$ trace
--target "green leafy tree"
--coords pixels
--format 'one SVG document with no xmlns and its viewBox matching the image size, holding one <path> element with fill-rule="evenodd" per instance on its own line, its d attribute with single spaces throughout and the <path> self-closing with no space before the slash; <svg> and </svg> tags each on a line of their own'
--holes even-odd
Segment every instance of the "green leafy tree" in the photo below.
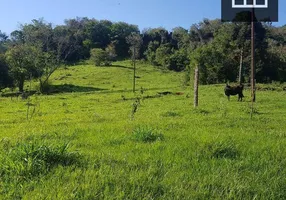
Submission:
<svg viewBox="0 0 286 200">
<path fill-rule="evenodd" d="M 9 71 L 11 75 L 18 87 L 20 92 L 24 92 L 24 81 L 37 76 L 38 74 L 38 69 L 35 68 L 35 63 L 34 65 L 35 60 L 34 55 L 35 55 L 37 50 L 34 47 L 26 45 L 17 45 L 10 49 L 6 52 L 6 59 L 9 67 Z"/>
<path fill-rule="evenodd" d="M 10 36 L 11 40 L 11 46 L 19 44 L 24 44 L 25 42 L 24 36 L 22 31 L 20 30 L 16 30 L 12 32 L 11 32 Z"/>
<path fill-rule="evenodd" d="M 65 24 L 63 28 L 61 29 L 65 29 L 68 48 L 66 49 L 70 52 L 68 54 L 64 54 L 65 59 L 64 57 L 63 61 L 66 62 L 70 63 L 74 63 L 82 59 L 84 59 L 88 58 L 90 49 L 86 48 L 83 44 L 86 38 L 86 32 L 85 32 L 87 24 L 89 23 L 89 19 L 87 18 L 82 18 L 78 17 L 74 19 L 69 19 L 65 20 Z"/>
<path fill-rule="evenodd" d="M 7 49 L 6 43 L 8 40 L 8 36 L 4 33 L 1 32 L 1 29 L 0 31 L 0 53 L 4 53 Z"/>
<path fill-rule="evenodd" d="M 103 49 L 107 47 L 111 42 L 111 33 L 112 35 L 111 28 L 113 23 L 107 20 L 103 20 L 99 21 L 94 19 L 91 19 L 86 23 L 85 30 L 86 39 L 90 41 L 90 48 L 101 48 Z"/>
<path fill-rule="evenodd" d="M 32 46 L 36 46 L 40 48 L 44 51 L 47 51 L 52 50 L 53 46 L 53 30 L 52 25 L 51 23 L 47 23 L 42 19 L 37 19 L 39 20 L 34 19 L 30 24 L 27 24 L 21 25 L 21 29 L 18 33 L 17 40 L 22 40 L 23 42 L 24 43 Z"/>
<path fill-rule="evenodd" d="M 143 39 L 146 40 L 148 41 L 146 42 L 155 41 L 159 42 L 159 44 L 164 44 L 169 42 L 170 40 L 170 36 L 169 32 L 165 29 L 161 27 L 157 28 L 150 29 L 152 28 L 146 29 L 143 32 Z"/>
<path fill-rule="evenodd" d="M 181 27 L 176 27 L 175 29 L 174 27 L 172 34 L 172 38 L 176 43 L 176 45 L 178 49 L 185 48 L 183 49 L 188 49 L 190 45 L 189 35 L 188 34 L 188 30 L 185 29 Z"/>
<path fill-rule="evenodd" d="M 116 53 L 117 54 L 119 58 L 127 58 L 129 55 L 129 45 L 126 40 L 126 39 L 130 34 L 135 33 L 140 33 L 138 26 L 129 24 L 123 22 L 120 22 L 112 24 L 111 29 L 111 40 L 114 44 L 115 45 Z"/>
<path fill-rule="evenodd" d="M 217 19 L 213 20 L 205 19 L 204 20 L 200 22 L 197 24 L 193 24 L 191 27 L 189 32 L 190 46 L 193 49 L 195 49 L 200 46 L 204 44 L 206 44 L 212 41 L 214 38 L 215 33 L 219 30 L 222 24 L 221 20 Z"/>
<path fill-rule="evenodd" d="M 229 35 L 222 36 L 225 40 L 224 44 L 215 41 L 205 45 L 201 46 L 194 51 L 192 53 L 190 57 L 191 61 L 191 67 L 193 68 L 198 65 L 200 72 L 200 82 L 203 84 L 212 84 L 216 83 L 225 82 L 228 80 L 233 81 L 237 78 L 236 74 L 237 70 L 232 69 L 232 67 L 236 67 L 239 65 L 234 64 L 230 61 L 232 57 L 229 57 L 230 53 L 233 48 L 231 41 L 231 39 L 227 37 Z M 228 47 L 225 46 L 227 43 Z"/>
<path fill-rule="evenodd" d="M 13 85 L 13 81 L 11 77 L 10 78 L 9 73 L 8 69 L 9 71 L 8 65 L 5 58 L 4 54 L 0 54 L 0 90 L 7 87 L 11 87 Z"/>
</svg>

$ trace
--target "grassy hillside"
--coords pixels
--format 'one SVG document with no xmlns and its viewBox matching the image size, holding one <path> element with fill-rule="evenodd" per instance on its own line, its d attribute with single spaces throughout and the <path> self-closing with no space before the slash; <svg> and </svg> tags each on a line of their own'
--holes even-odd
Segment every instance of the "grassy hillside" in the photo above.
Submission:
<svg viewBox="0 0 286 200">
<path fill-rule="evenodd" d="M 34 95 L 28 100 L 0 97 L 0 199 L 255 199 L 286 199 L 286 193 L 286 147 L 286 116 L 285 91 L 257 91 L 257 101 L 252 119 L 250 115 L 250 91 L 245 90 L 245 102 L 237 102 L 237 98 L 233 97 L 228 101 L 223 92 L 223 85 L 200 86 L 200 106 L 195 110 L 192 105 L 193 97 L 191 88 L 183 87 L 184 73 L 165 72 L 144 64 L 138 66 L 137 93 L 132 94 L 132 70 L 128 61 L 115 63 L 113 67 L 73 66 L 58 70 L 51 78 L 55 94 L 45 95 Z M 169 91 L 174 94 L 160 96 L 156 93 Z M 144 92 L 140 94 L 141 86 Z"/>
</svg>

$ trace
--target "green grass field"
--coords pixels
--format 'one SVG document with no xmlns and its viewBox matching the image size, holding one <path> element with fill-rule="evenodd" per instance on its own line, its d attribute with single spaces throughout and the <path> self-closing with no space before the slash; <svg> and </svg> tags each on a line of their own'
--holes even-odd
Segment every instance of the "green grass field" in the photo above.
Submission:
<svg viewBox="0 0 286 200">
<path fill-rule="evenodd" d="M 257 100 L 252 118 L 250 114 L 250 90 L 244 90 L 245 102 L 237 102 L 237 97 L 232 97 L 229 103 L 223 92 L 224 85 L 201 86 L 199 108 L 193 109 L 193 88 L 183 86 L 185 74 L 163 71 L 144 64 L 138 65 L 137 93 L 132 93 L 132 71 L 129 61 L 115 63 L 113 67 L 96 67 L 88 65 L 80 65 L 58 70 L 50 79 L 56 93 L 49 95 L 33 95 L 27 101 L 15 98 L 0 97 L 0 199 L 209 199 L 286 199 L 286 94 L 283 89 L 274 91 L 257 91 Z M 185 93 L 181 95 L 158 96 L 157 93 L 166 91 Z M 141 98 L 136 111 L 132 113 L 137 98 Z M 139 92 L 142 86 L 144 93 Z"/>
</svg>

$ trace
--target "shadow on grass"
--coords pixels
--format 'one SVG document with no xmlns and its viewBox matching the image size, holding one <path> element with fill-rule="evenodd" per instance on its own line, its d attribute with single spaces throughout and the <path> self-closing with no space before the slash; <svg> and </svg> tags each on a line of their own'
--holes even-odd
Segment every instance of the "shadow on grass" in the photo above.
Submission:
<svg viewBox="0 0 286 200">
<path fill-rule="evenodd" d="M 121 68 L 133 70 L 133 69 L 134 68 L 125 66 L 119 65 L 112 65 L 109 67 Z"/>
<path fill-rule="evenodd" d="M 82 86 L 78 86 L 70 84 L 64 84 L 62 85 L 50 85 L 48 91 L 45 93 L 49 94 L 64 93 L 81 92 L 89 92 L 102 91 L 106 90 L 106 89 L 90 87 Z"/>
<path fill-rule="evenodd" d="M 106 90 L 99 93 L 105 94 L 118 93 L 129 93 L 134 91 L 131 89 L 122 89 L 120 90 Z M 156 88 L 144 88 L 145 93 L 147 91 L 156 91 L 169 90 L 173 90 L 181 87 L 177 86 L 175 87 L 166 87 L 158 88 L 160 87 Z M 141 90 L 139 89 L 134 90 L 139 94 Z"/>
</svg>

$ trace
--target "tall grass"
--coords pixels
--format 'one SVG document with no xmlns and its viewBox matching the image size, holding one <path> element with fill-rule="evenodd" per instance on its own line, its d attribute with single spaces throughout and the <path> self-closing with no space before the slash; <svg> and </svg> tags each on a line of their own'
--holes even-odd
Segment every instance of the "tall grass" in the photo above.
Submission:
<svg viewBox="0 0 286 200">
<path fill-rule="evenodd" d="M 149 127 L 137 127 L 133 130 L 132 137 L 132 138 L 134 141 L 147 143 L 150 142 L 160 141 L 164 139 L 164 138 L 163 134 Z"/>
<path fill-rule="evenodd" d="M 2 149 L 0 149 L 0 168 L 1 182 L 3 185 L 2 189 L 0 190 L 0 194 L 6 194 L 12 193 L 12 197 L 13 196 L 18 193 L 17 190 L 21 191 L 20 187 L 23 183 L 35 180 L 39 177 L 48 174 L 50 171 L 59 166 L 70 166 L 75 165 L 79 166 L 83 163 L 83 159 L 81 158 L 79 153 L 75 152 L 68 152 L 69 144 L 65 143 L 57 145 L 52 145 L 44 144 L 41 142 L 20 142 L 14 145 L 9 145 L 9 142 L 2 140 Z M 14 191 L 15 193 L 11 192 Z"/>
</svg>

